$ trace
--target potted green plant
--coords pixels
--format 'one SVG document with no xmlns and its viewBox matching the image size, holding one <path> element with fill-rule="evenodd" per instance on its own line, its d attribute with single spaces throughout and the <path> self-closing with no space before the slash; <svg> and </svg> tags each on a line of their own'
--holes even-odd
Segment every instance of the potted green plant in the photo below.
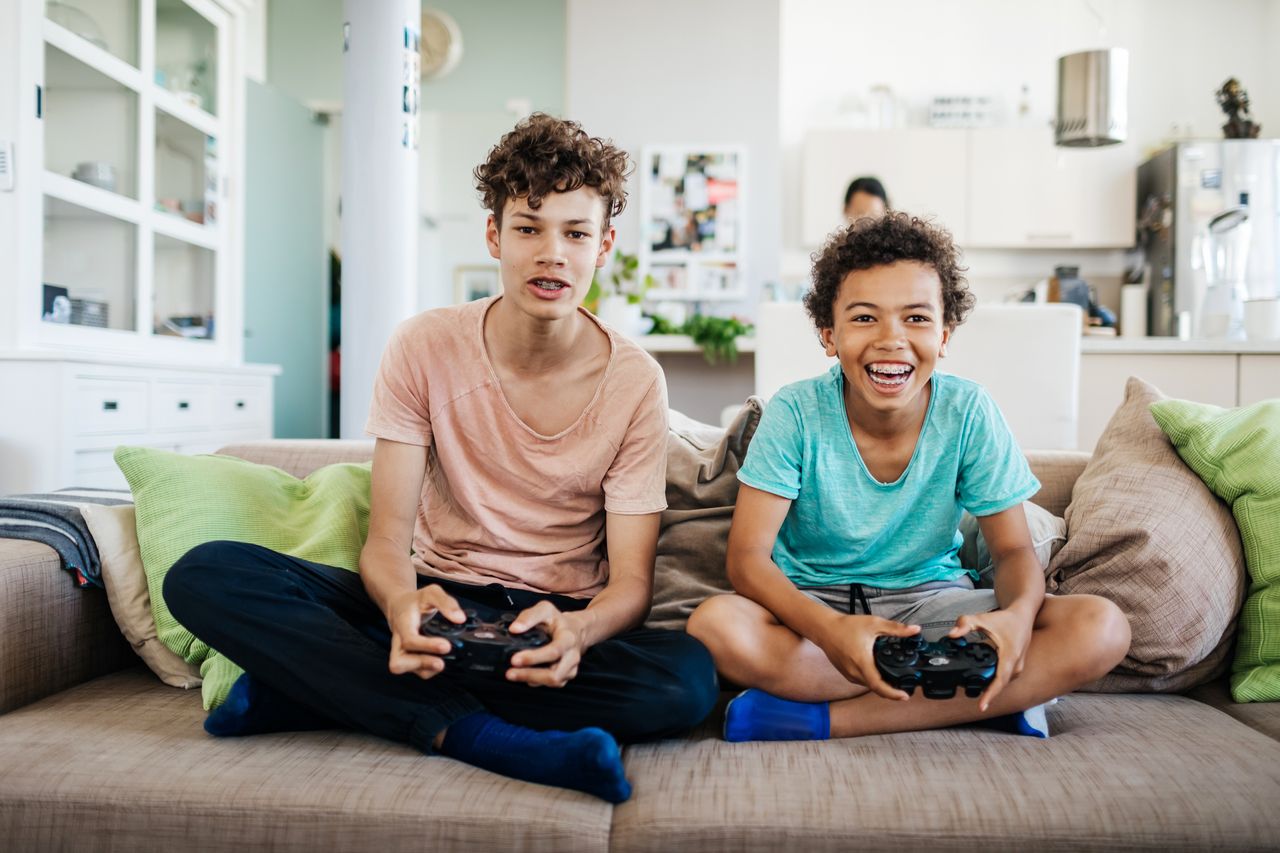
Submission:
<svg viewBox="0 0 1280 853">
<path fill-rule="evenodd" d="M 615 251 L 607 273 L 598 270 L 586 297 L 584 304 L 604 322 L 628 335 L 637 336 L 646 332 L 645 321 L 641 311 L 641 304 L 645 293 L 655 281 L 649 274 L 640 278 L 638 257 L 619 250 Z"/>
</svg>

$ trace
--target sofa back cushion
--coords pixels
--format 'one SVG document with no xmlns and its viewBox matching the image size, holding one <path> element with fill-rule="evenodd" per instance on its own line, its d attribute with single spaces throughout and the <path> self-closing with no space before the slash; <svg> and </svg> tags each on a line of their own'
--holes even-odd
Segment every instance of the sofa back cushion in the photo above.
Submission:
<svg viewBox="0 0 1280 853">
<path fill-rule="evenodd" d="M 1231 410 L 1173 399 L 1152 406 L 1152 415 L 1176 445 L 1179 454 L 1215 494 L 1229 503 L 1243 538 L 1244 552 L 1251 583 L 1240 621 L 1240 630 L 1231 679 L 1232 694 L 1237 702 L 1280 701 L 1280 400 L 1270 400 Z"/>
<path fill-rule="evenodd" d="M 135 500 L 137 537 L 159 641 L 189 663 L 200 665 L 205 708 L 219 706 L 241 671 L 175 620 L 164 601 L 162 587 L 165 576 L 174 563 L 196 545 L 215 540 L 243 541 L 309 560 L 354 571 L 367 533 L 370 495 L 370 465 L 346 463 L 327 466 L 300 480 L 281 470 L 228 456 L 208 455 L 188 456 L 147 448 L 121 446 L 115 451 L 115 460 L 128 481 Z"/>
<path fill-rule="evenodd" d="M 1066 514 L 1067 540 L 1050 565 L 1050 590 L 1062 594 L 1094 594 L 1113 600 L 1128 617 L 1132 632 L 1131 650 L 1118 667 L 1087 689 L 1105 692 L 1161 692 L 1186 690 L 1225 671 L 1246 581 L 1239 534 L 1229 510 L 1182 461 L 1148 409 L 1164 395 L 1140 379 L 1129 378 L 1123 402 L 1106 427 L 1085 470 L 1075 484 Z"/>
</svg>

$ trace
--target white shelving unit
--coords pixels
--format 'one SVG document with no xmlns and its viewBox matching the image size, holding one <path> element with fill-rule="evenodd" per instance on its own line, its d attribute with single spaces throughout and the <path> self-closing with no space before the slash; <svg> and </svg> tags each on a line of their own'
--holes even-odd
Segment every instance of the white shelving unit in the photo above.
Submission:
<svg viewBox="0 0 1280 853">
<path fill-rule="evenodd" d="M 54 406 L 29 407 L 47 417 L 84 418 L 85 378 L 98 377 L 94 364 L 131 381 L 131 397 L 104 399 L 108 421 L 131 401 L 142 419 L 120 435 L 136 438 L 160 431 L 167 436 L 158 446 L 209 448 L 225 435 L 238 439 L 270 436 L 273 367 L 243 365 L 243 22 L 249 0 L 14 0 L 0 5 L 0 27 L 16 34 L 17 52 L 0 60 L 0 80 L 17 80 L 17 100 L 0 103 L 0 137 L 14 139 L 15 183 L 11 209 L 15 227 L 0 235 L 0 257 L 10 260 L 0 279 L 0 309 L 11 315 L 0 327 L 0 389 L 67 397 Z M 23 415 L 0 424 L 0 491 L 68 485 L 53 478 L 86 470 L 70 461 L 87 450 L 86 433 L 54 424 L 17 423 Z M 199 403 L 215 385 L 241 383 L 252 392 L 254 418 L 245 418 L 246 403 L 229 417 Z M 47 436 L 54 449 L 27 447 L 18 436 Z M 55 460 L 41 465 L 17 464 L 15 456 Z"/>
</svg>

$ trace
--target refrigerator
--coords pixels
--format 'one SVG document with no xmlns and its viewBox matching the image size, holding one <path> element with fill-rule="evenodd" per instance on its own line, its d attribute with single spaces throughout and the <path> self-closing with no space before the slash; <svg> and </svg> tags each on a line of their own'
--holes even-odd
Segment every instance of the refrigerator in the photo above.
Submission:
<svg viewBox="0 0 1280 853">
<path fill-rule="evenodd" d="M 1148 293 L 1148 335 L 1159 336 L 1198 337 L 1238 337 L 1234 318 L 1229 332 L 1215 323 L 1228 299 L 1234 311 L 1244 299 L 1263 299 L 1280 297 L 1280 139 L 1225 139 L 1179 142 L 1155 154 L 1139 167 L 1137 178 L 1137 218 L 1139 242 L 1146 254 Z M 1215 291 L 1225 276 L 1228 293 Z"/>
</svg>

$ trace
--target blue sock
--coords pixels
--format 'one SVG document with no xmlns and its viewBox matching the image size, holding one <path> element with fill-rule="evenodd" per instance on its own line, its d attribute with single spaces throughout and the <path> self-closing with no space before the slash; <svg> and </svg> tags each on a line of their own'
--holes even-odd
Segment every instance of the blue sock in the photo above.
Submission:
<svg viewBox="0 0 1280 853">
<path fill-rule="evenodd" d="M 979 721 L 980 726 L 1006 732 L 1025 736 L 1041 738 L 1048 738 L 1050 735 L 1046 712 L 1047 703 L 1033 707 L 1021 712 L 1004 715 Z"/>
<path fill-rule="evenodd" d="M 757 689 L 747 689 L 730 701 L 726 709 L 723 736 L 726 741 L 824 740 L 830 737 L 829 703 L 806 703 L 782 699 Z"/>
<path fill-rule="evenodd" d="M 340 727 L 337 723 L 292 700 L 245 673 L 236 680 L 223 704 L 212 710 L 203 725 L 209 734 L 221 737 L 236 736 L 288 731 L 302 731 Z"/>
<path fill-rule="evenodd" d="M 571 732 L 555 731 L 539 731 L 508 723 L 487 712 L 477 712 L 450 723 L 440 749 L 442 754 L 486 770 L 530 782 L 582 791 L 613 803 L 622 803 L 630 797 L 631 787 L 625 776 L 620 750 L 614 738 L 602 729 L 591 727 Z"/>
</svg>

